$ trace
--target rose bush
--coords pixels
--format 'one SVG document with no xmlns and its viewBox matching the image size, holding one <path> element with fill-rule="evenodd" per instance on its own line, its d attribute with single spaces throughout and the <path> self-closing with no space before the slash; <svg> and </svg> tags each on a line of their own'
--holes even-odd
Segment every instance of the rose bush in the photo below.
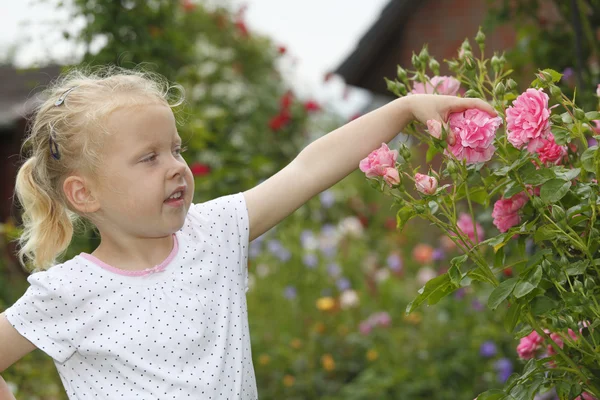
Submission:
<svg viewBox="0 0 600 400">
<path fill-rule="evenodd" d="M 540 70 L 526 90 L 519 92 L 503 55 L 494 54 L 491 59 L 485 57 L 485 35 L 480 31 L 475 39 L 479 48 L 479 56 L 475 56 L 468 39 L 463 42 L 456 59 L 446 61 L 454 77 L 439 77 L 439 64 L 429 54 L 426 47 L 412 58 L 413 71 L 398 67 L 398 79 L 387 81 L 389 89 L 398 96 L 427 92 L 442 94 L 426 89 L 443 87 L 440 82 L 459 82 L 460 86 L 443 93 L 486 99 L 496 108 L 498 118 L 474 109 L 452 114 L 444 121 L 428 121 L 426 127 L 414 122 L 406 130 L 428 144 L 427 161 L 441 157 L 440 167 L 428 172 L 440 182 L 435 192 L 420 189 L 422 177 L 411 163 L 411 151 L 402 144 L 399 150 L 401 157 L 395 166 L 403 182 L 389 189 L 379 184 L 373 186 L 394 198 L 397 208 L 397 225 L 400 230 L 409 220 L 417 216 L 429 221 L 441 229 L 462 253 L 451 261 L 449 270 L 427 282 L 407 308 L 408 314 L 425 302 L 433 304 L 463 287 L 492 285 L 488 300 L 489 309 L 506 309 L 505 327 L 521 341 L 515 350 L 526 363 L 522 373 L 511 376 L 503 390 L 492 390 L 479 395 L 478 400 L 526 400 L 543 393 L 565 399 L 600 397 L 600 263 L 599 242 L 600 234 L 599 201 L 600 152 L 597 145 L 597 101 L 587 113 L 575 99 L 566 96 L 558 85 L 562 74 L 550 69 Z M 416 194 L 407 182 L 416 181 Z M 428 67 L 436 76 L 428 77 Z"/>
</svg>

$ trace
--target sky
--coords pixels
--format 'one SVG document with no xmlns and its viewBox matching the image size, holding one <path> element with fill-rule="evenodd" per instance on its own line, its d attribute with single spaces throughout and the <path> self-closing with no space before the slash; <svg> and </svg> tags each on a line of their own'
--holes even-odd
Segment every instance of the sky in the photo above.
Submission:
<svg viewBox="0 0 600 400">
<path fill-rule="evenodd" d="M 286 47 L 287 52 L 281 64 L 294 87 L 305 97 L 310 96 L 321 102 L 337 104 L 339 113 L 346 114 L 354 113 L 368 100 L 368 96 L 360 90 L 346 91 L 345 84 L 338 78 L 324 84 L 323 79 L 326 73 L 337 68 L 346 57 L 350 55 L 360 39 L 378 17 L 388 0 L 219 0 L 228 2 L 236 7 L 247 3 L 246 19 L 249 29 L 269 36 L 278 44 Z M 29 66 L 52 58 L 67 61 L 75 61 L 80 51 L 62 38 L 62 34 L 54 28 L 57 21 L 73 34 L 82 27 L 83 21 L 68 21 L 67 11 L 58 11 L 54 5 L 59 0 L 0 0 L 0 58 L 5 59 L 12 45 L 19 45 L 16 59 L 18 66 Z"/>
</svg>

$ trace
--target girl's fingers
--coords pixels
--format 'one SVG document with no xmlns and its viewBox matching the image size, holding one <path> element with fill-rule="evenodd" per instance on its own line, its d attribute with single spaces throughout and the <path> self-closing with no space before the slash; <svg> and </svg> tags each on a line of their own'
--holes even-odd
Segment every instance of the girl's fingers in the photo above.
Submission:
<svg viewBox="0 0 600 400">
<path fill-rule="evenodd" d="M 497 112 L 491 105 L 484 101 L 480 99 L 472 98 L 466 99 L 461 99 L 461 102 L 459 106 L 461 110 L 463 110 L 475 108 L 486 112 L 491 116 L 497 116 Z"/>
</svg>

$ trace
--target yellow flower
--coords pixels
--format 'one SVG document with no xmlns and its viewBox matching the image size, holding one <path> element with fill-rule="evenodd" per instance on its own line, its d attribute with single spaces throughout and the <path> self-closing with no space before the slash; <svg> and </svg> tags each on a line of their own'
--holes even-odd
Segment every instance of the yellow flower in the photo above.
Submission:
<svg viewBox="0 0 600 400">
<path fill-rule="evenodd" d="M 317 308 L 321 311 L 329 311 L 333 310 L 336 304 L 336 302 L 334 298 L 330 297 L 323 297 L 319 299 L 318 299 L 316 303 Z"/>
<path fill-rule="evenodd" d="M 321 357 L 321 361 L 323 368 L 327 371 L 333 371 L 335 368 L 335 362 L 333 358 L 330 354 L 326 354 Z"/>
<path fill-rule="evenodd" d="M 315 324 L 313 330 L 314 328 L 314 331 L 321 334 L 325 332 L 325 328 L 326 328 L 325 324 L 321 322 L 319 322 Z"/>
<path fill-rule="evenodd" d="M 378 357 L 379 356 L 377 351 L 375 349 L 371 349 L 366 353 L 366 357 L 368 361 L 375 361 Z"/>
<path fill-rule="evenodd" d="M 302 346 L 302 341 L 299 339 L 296 338 L 292 340 L 290 344 L 292 348 L 293 348 L 297 350 L 301 348 Z"/>
<path fill-rule="evenodd" d="M 293 386 L 295 382 L 295 378 L 291 375 L 285 375 L 283 378 L 283 382 L 284 386 L 289 387 Z"/>
<path fill-rule="evenodd" d="M 271 359 L 269 355 L 265 354 L 261 354 L 259 357 L 259 361 L 258 359 L 260 365 L 265 366 L 269 364 Z"/>
<path fill-rule="evenodd" d="M 420 323 L 422 319 L 421 315 L 418 313 L 415 312 L 407 315 L 404 315 L 403 320 L 411 324 L 416 325 Z"/>
</svg>

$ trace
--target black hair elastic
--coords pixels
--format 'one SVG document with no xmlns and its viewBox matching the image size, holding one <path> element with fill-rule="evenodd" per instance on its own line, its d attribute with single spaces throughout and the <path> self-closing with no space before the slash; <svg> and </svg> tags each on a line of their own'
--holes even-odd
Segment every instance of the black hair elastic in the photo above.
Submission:
<svg viewBox="0 0 600 400">
<path fill-rule="evenodd" d="M 59 151 L 58 146 L 54 137 L 54 130 L 52 126 L 50 126 L 49 141 L 49 146 L 51 155 L 55 160 L 59 160 L 60 159 L 60 155 Z"/>
</svg>

